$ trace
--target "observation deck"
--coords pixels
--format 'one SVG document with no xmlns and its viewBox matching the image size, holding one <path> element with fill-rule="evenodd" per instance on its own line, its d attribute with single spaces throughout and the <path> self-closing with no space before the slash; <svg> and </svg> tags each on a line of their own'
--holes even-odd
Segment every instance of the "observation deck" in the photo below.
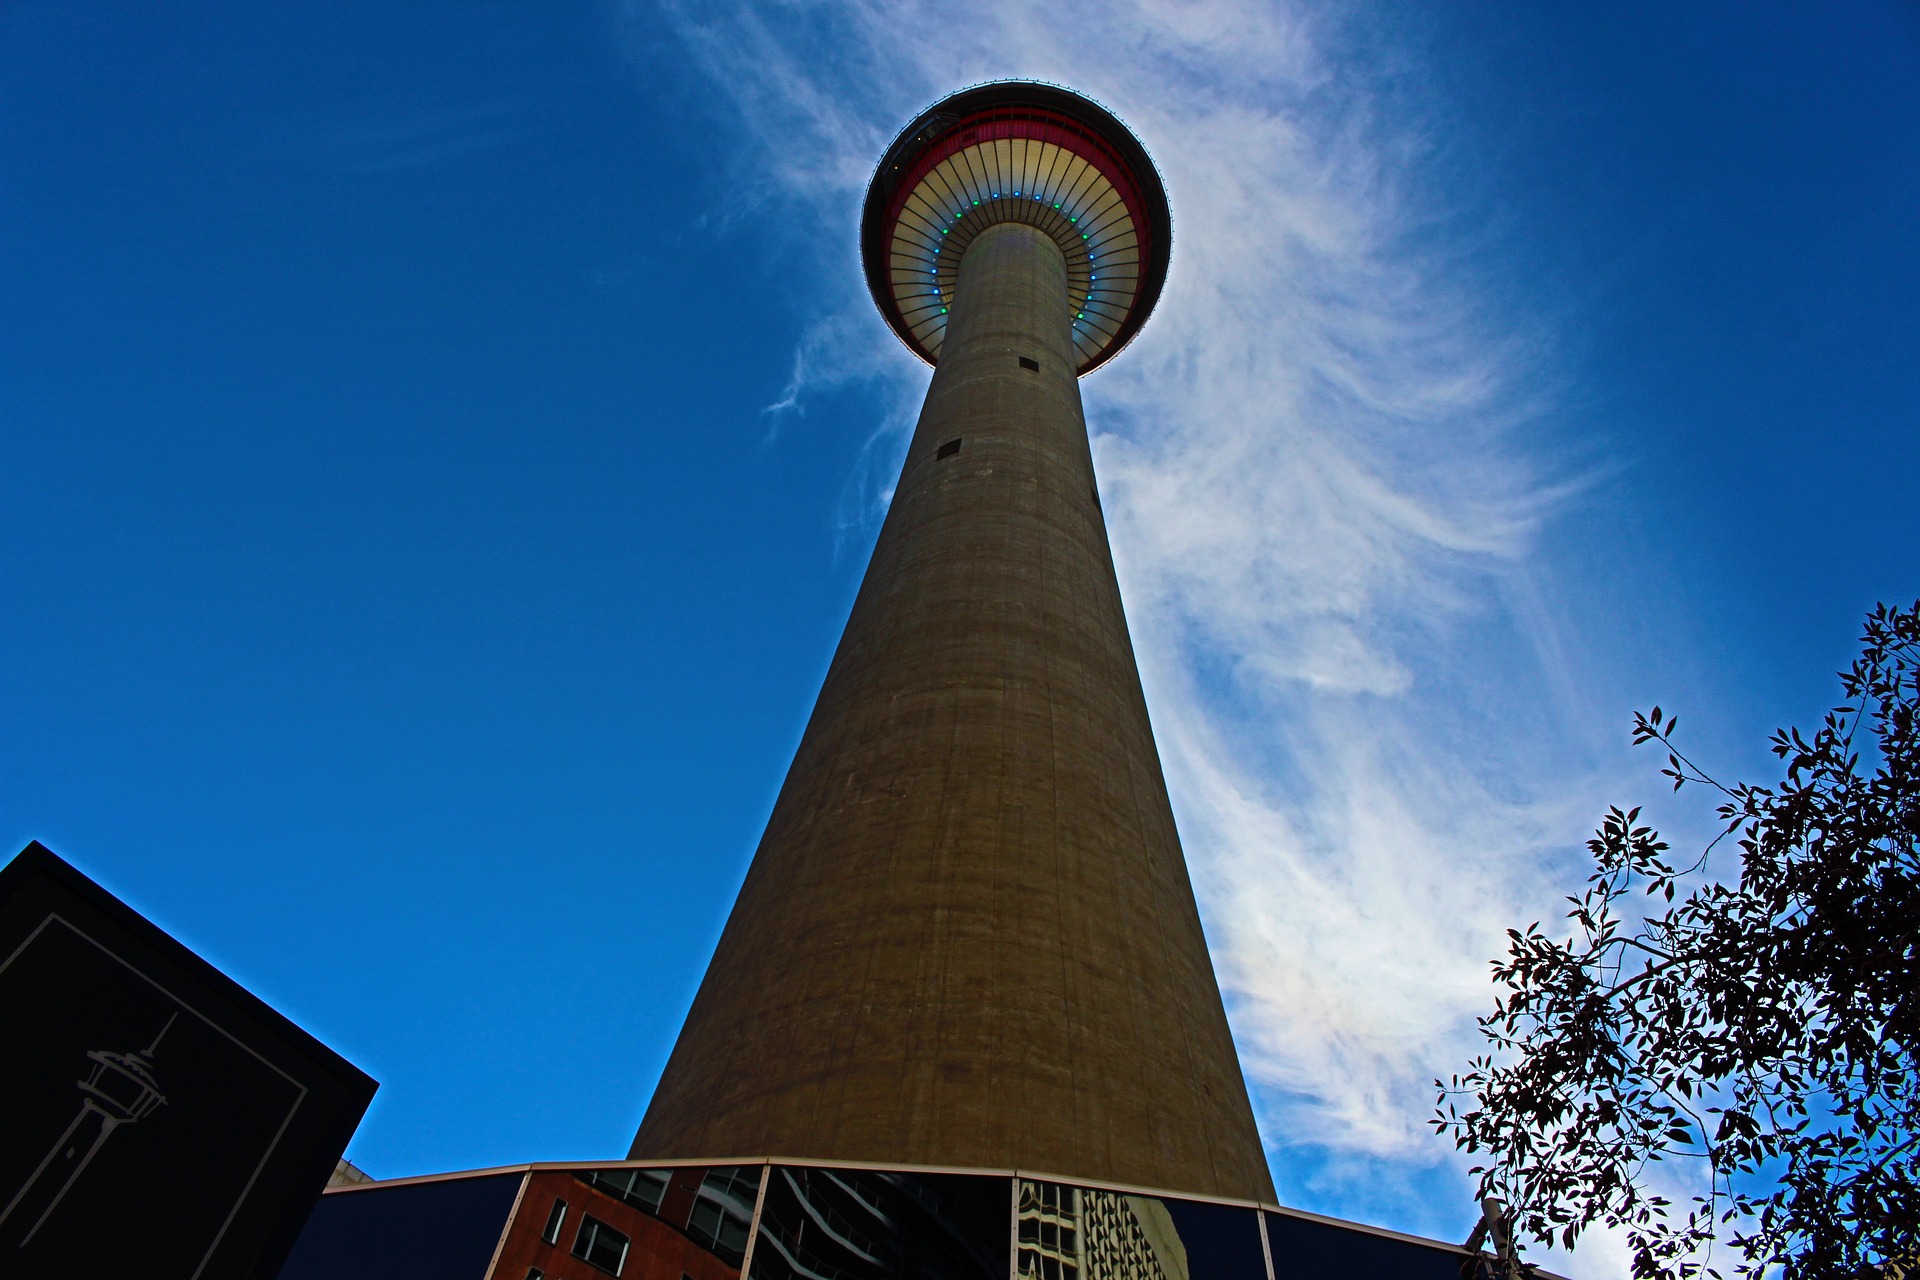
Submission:
<svg viewBox="0 0 1920 1280">
<path fill-rule="evenodd" d="M 909 124 L 886 151 L 870 184 L 861 222 L 862 257 L 870 293 L 895 334 L 920 358 L 937 366 L 962 259 L 973 240 L 988 227 L 1009 221 L 1030 224 L 1051 237 L 1065 256 L 1077 375 L 1098 367 L 1127 344 L 1153 309 L 1165 280 L 1170 255 L 1171 219 L 1165 188 L 1144 148 L 1121 122 L 1099 105 L 1067 89 L 1036 82 L 1003 80 L 963 90 L 934 104 Z"/>
</svg>

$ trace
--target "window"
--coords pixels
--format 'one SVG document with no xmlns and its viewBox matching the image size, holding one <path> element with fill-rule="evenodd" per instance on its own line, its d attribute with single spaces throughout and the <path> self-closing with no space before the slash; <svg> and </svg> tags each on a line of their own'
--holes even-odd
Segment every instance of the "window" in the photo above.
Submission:
<svg viewBox="0 0 1920 1280">
<path fill-rule="evenodd" d="M 611 1226 L 588 1214 L 584 1214 L 572 1250 L 573 1255 L 596 1268 L 616 1276 L 621 1272 L 629 1245 L 629 1237 Z"/>
<path fill-rule="evenodd" d="M 710 1199 L 701 1198 L 696 1200 L 690 1211 L 687 1227 L 689 1234 L 711 1246 L 718 1243 L 724 1215 L 720 1206 Z"/>
<path fill-rule="evenodd" d="M 690 1212 L 687 1227 L 687 1235 L 722 1256 L 737 1259 L 743 1257 L 751 1209 L 741 1216 L 728 1213 L 721 1202 L 704 1195 L 696 1200 Z"/>
<path fill-rule="evenodd" d="M 760 1172 L 758 1166 L 711 1170 L 703 1179 L 686 1224 L 686 1235 L 735 1267 L 743 1260 L 753 1208 L 759 1188 Z"/>
<path fill-rule="evenodd" d="M 574 1175 L 581 1180 L 652 1215 L 658 1214 L 672 1171 L 664 1169 L 634 1169 L 630 1170 L 599 1170 Z"/>
<path fill-rule="evenodd" d="M 1019 359 L 1019 364 L 1022 369 L 1030 371 L 1038 371 L 1040 367 L 1038 361 L 1022 355 Z"/>
<path fill-rule="evenodd" d="M 939 446 L 936 455 L 937 460 L 945 459 L 953 456 L 959 452 L 962 442 L 961 438 L 956 438 Z"/>
<path fill-rule="evenodd" d="M 544 1280 L 544 1273 L 540 1267 L 529 1267 L 524 1280 Z"/>
<path fill-rule="evenodd" d="M 760 1172 L 759 1167 L 741 1167 L 730 1169 L 714 1170 L 709 1172 L 703 1182 L 703 1187 L 738 1203 L 750 1213 L 759 1188 Z"/>
<path fill-rule="evenodd" d="M 556 1198 L 550 1211 L 546 1224 L 540 1236 L 548 1244 L 558 1243 L 561 1229 L 567 1213 L 567 1204 L 564 1199 Z"/>
</svg>

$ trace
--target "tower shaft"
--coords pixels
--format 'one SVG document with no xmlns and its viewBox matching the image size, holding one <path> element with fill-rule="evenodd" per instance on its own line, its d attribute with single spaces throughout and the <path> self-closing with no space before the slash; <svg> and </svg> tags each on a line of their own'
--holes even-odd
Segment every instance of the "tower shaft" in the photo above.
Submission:
<svg viewBox="0 0 1920 1280">
<path fill-rule="evenodd" d="M 1129 639 L 1099 505 L 1077 381 L 1066 260 L 1054 239 L 1011 221 L 987 228 L 964 251 L 935 375 L 857 601 L 743 887 L 632 1149 L 633 1158 L 784 1156 L 1049 1171 L 1061 1175 L 1263 1200 L 1273 1194 L 1178 842 Z"/>
</svg>

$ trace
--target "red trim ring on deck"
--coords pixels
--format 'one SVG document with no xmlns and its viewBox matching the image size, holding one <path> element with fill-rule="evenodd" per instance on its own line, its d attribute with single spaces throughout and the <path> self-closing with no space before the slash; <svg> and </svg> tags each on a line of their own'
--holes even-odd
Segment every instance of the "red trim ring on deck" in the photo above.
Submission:
<svg viewBox="0 0 1920 1280">
<path fill-rule="evenodd" d="M 951 156 L 982 143 L 1005 139 L 1018 139 L 1054 144 L 1081 157 L 1100 172 L 1120 195 L 1135 229 L 1140 263 L 1149 260 L 1151 228 L 1144 214 L 1144 202 L 1130 167 L 1099 137 L 1065 115 L 1036 108 L 996 108 L 978 112 L 961 119 L 924 148 L 894 192 L 882 233 L 889 244 L 904 206 L 932 170 Z"/>
</svg>

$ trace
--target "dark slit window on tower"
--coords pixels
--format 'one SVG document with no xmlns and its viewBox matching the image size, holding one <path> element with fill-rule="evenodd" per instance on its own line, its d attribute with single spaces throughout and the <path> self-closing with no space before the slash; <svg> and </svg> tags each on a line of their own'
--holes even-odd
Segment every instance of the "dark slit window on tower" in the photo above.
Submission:
<svg viewBox="0 0 1920 1280">
<path fill-rule="evenodd" d="M 555 1198 L 542 1234 L 542 1239 L 549 1244 L 557 1243 L 567 1210 L 565 1199 Z"/>
<path fill-rule="evenodd" d="M 1040 366 L 1037 360 L 1022 355 L 1019 359 L 1019 364 L 1022 369 L 1032 371 L 1038 371 Z"/>
<path fill-rule="evenodd" d="M 936 455 L 936 459 L 944 459 L 954 456 L 959 452 L 962 442 L 961 438 L 956 438 L 939 446 Z"/>
</svg>

